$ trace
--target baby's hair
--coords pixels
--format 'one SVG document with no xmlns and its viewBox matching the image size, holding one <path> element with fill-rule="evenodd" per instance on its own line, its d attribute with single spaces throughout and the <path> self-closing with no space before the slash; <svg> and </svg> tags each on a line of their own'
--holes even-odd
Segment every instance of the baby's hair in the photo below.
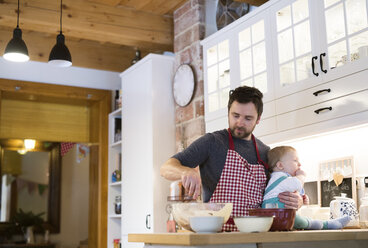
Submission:
<svg viewBox="0 0 368 248">
<path fill-rule="evenodd" d="M 269 150 L 268 155 L 268 163 L 270 167 L 271 173 L 279 160 L 288 152 L 292 151 L 296 151 L 295 148 L 294 148 L 290 146 L 279 146 Z"/>
</svg>

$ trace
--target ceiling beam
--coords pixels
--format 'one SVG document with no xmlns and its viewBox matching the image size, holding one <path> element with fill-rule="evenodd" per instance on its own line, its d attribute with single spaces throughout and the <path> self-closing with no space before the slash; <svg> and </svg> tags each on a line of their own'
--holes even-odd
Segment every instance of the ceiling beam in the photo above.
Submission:
<svg viewBox="0 0 368 248">
<path fill-rule="evenodd" d="M 110 71 L 121 72 L 130 67 L 132 59 L 135 57 L 135 51 L 134 47 L 129 47 L 107 43 L 102 44 L 98 42 L 86 40 L 82 40 L 66 37 L 65 43 L 69 49 L 72 57 L 73 66 Z M 27 46 L 29 52 L 30 60 L 41 62 L 47 62 L 52 48 L 56 43 L 56 34 L 50 36 L 49 34 L 23 30 L 23 39 Z M 5 49 L 5 47 L 12 37 L 13 29 L 8 28 L 0 29 L 0 56 L 2 56 Z M 141 50 L 142 56 L 144 56 L 150 51 Z"/>
<path fill-rule="evenodd" d="M 111 6 L 79 0 L 63 0 L 63 32 L 66 38 L 87 39 L 105 43 L 109 43 L 140 48 L 143 47 L 151 51 L 172 51 L 173 35 L 173 28 L 172 17 L 162 16 L 152 14 L 127 8 L 119 8 Z M 48 0 L 25 0 L 20 7 L 20 29 L 25 30 L 43 32 L 54 35 L 58 33 L 60 12 L 56 3 Z M 17 0 L 2 0 L 0 3 L 0 26 L 16 28 L 16 18 Z"/>
</svg>

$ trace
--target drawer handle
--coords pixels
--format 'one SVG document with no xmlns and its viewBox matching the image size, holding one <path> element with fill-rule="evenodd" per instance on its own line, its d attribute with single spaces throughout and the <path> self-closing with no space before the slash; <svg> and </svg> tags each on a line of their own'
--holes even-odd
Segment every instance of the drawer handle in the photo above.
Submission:
<svg viewBox="0 0 368 248">
<path fill-rule="evenodd" d="M 332 109 L 332 107 L 323 107 L 325 108 L 321 108 L 314 111 L 317 115 L 318 114 L 323 111 L 327 110 L 331 111 Z"/>
<path fill-rule="evenodd" d="M 149 225 L 149 220 L 151 215 L 149 214 L 147 215 L 146 216 L 146 227 L 147 229 L 151 229 L 151 227 Z"/>
<path fill-rule="evenodd" d="M 322 72 L 327 73 L 327 70 L 324 70 L 323 67 L 323 57 L 326 56 L 326 53 L 321 53 L 320 56 L 320 67 Z"/>
<path fill-rule="evenodd" d="M 320 94 L 324 92 L 329 92 L 327 93 L 331 92 L 331 89 L 329 88 L 327 89 L 325 89 L 319 90 L 313 93 L 314 96 L 318 96 Z"/>
<path fill-rule="evenodd" d="M 319 73 L 317 72 L 315 72 L 315 65 L 314 61 L 318 59 L 318 58 L 319 57 L 315 56 L 313 57 L 312 58 L 312 71 L 315 76 L 319 76 Z"/>
</svg>

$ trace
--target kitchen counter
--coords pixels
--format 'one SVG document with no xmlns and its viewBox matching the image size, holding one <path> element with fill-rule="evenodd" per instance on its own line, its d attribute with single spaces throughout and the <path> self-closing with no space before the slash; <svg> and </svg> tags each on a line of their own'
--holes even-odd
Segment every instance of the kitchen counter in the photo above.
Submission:
<svg viewBox="0 0 368 248">
<path fill-rule="evenodd" d="M 145 243 L 145 247 L 282 247 L 286 245 L 289 247 L 297 247 L 299 248 L 307 246 L 320 247 L 347 247 L 351 248 L 356 247 L 368 247 L 368 229 L 345 229 L 341 230 L 324 230 L 302 231 L 278 232 L 254 233 L 242 233 L 238 232 L 228 233 L 204 234 L 188 233 L 167 233 L 145 234 L 128 234 L 128 242 L 141 242 Z"/>
</svg>

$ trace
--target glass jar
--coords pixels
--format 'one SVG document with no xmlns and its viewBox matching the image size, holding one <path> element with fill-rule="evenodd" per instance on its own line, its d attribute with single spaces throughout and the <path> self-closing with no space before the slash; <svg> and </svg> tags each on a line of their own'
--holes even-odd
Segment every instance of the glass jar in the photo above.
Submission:
<svg viewBox="0 0 368 248">
<path fill-rule="evenodd" d="M 360 222 L 360 227 L 363 228 L 368 228 L 368 196 L 364 196 L 366 197 L 361 198 L 361 204 L 359 208 Z"/>
<path fill-rule="evenodd" d="M 116 195 L 114 204 L 115 208 L 115 214 L 121 214 L 121 196 L 119 196 L 121 195 L 117 196 Z"/>
</svg>

